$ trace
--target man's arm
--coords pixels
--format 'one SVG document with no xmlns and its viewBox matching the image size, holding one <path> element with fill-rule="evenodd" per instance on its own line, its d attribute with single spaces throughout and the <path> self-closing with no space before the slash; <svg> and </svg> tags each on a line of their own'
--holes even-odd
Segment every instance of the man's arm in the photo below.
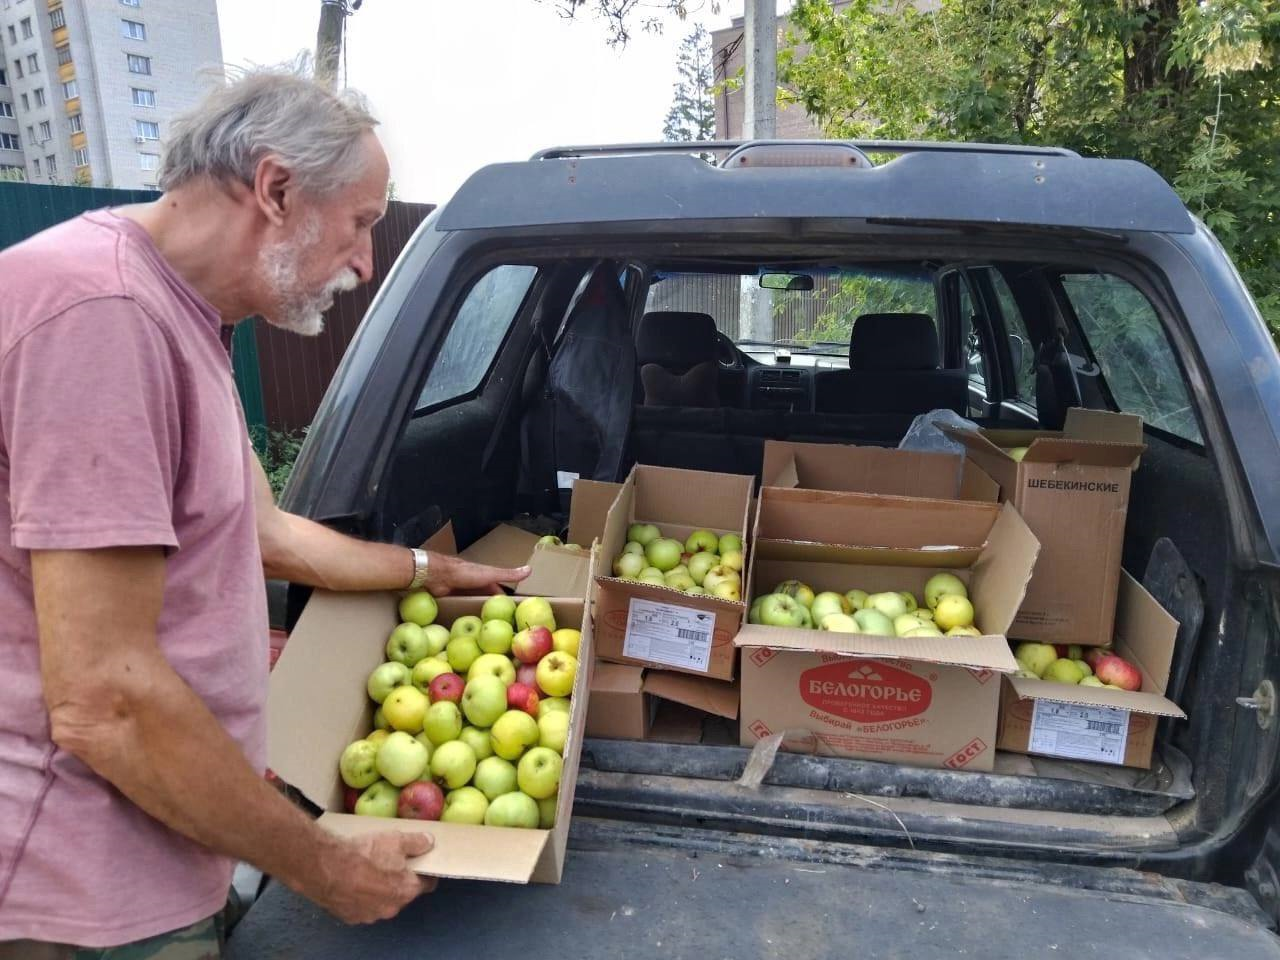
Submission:
<svg viewBox="0 0 1280 960">
<path fill-rule="evenodd" d="M 158 648 L 155 632 L 164 590 L 165 560 L 159 547 L 31 552 L 43 685 L 54 744 L 82 761 L 144 811 L 176 831 L 219 853 L 250 862 L 347 922 L 368 922 L 391 917 L 423 890 L 435 887 L 406 869 L 405 859 L 430 850 L 429 837 L 389 831 L 361 844 L 327 834 L 258 775 L 200 699 L 173 670 Z"/>
<path fill-rule="evenodd" d="M 413 553 L 405 547 L 362 540 L 340 533 L 312 520 L 285 512 L 276 506 L 265 472 L 255 456 L 257 526 L 265 576 L 335 591 L 390 590 L 406 588 L 414 577 Z M 455 557 L 431 552 L 425 588 L 436 596 L 481 590 L 491 593 L 502 592 L 500 583 L 522 581 L 529 573 L 528 567 L 505 569 L 471 563 Z"/>
</svg>

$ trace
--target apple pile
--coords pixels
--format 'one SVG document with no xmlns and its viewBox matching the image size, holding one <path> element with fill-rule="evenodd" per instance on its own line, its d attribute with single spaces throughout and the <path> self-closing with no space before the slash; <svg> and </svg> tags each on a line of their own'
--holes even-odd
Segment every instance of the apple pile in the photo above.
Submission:
<svg viewBox="0 0 1280 960">
<path fill-rule="evenodd" d="M 365 687 L 376 708 L 372 733 L 346 746 L 339 761 L 347 811 L 361 815 L 544 829 L 554 826 L 565 744 L 569 728 L 570 697 L 578 667 L 579 630 L 557 627 L 550 604 L 543 598 L 516 599 L 498 594 L 485 601 L 480 614 L 457 617 L 449 628 L 435 622 L 439 608 L 430 593 L 419 591 L 406 595 L 399 604 L 400 623 L 385 641 L 386 661 L 371 672 Z"/>
<path fill-rule="evenodd" d="M 1067 684 L 1137 691 L 1142 687 L 1141 673 L 1132 663 L 1102 648 L 1089 648 L 1087 652 L 1079 645 L 1067 645 L 1025 642 L 1017 645 L 1013 652 L 1020 666 L 1013 676 L 1040 679 Z"/>
<path fill-rule="evenodd" d="M 707 529 L 696 530 L 682 543 L 678 540 L 664 537 L 657 525 L 636 523 L 629 526 L 627 543 L 613 562 L 612 571 L 616 577 L 672 588 L 693 596 L 710 596 L 733 601 L 741 600 L 742 587 L 741 576 L 745 561 L 742 538 L 735 534 L 719 534 Z"/>
<path fill-rule="evenodd" d="M 545 546 L 554 546 L 563 547 L 571 551 L 580 552 L 586 550 L 582 545 L 575 543 L 566 543 L 557 536 L 553 535 L 547 535 L 542 537 L 535 543 L 535 549 Z"/>
<path fill-rule="evenodd" d="M 855 588 L 844 593 L 828 591 L 815 594 L 811 587 L 797 580 L 788 580 L 777 585 L 772 592 L 754 600 L 748 615 L 749 623 L 893 637 L 960 636 L 980 636 L 980 632 L 974 625 L 975 614 L 965 584 L 953 574 L 941 572 L 931 577 L 925 585 L 923 607 L 911 591 L 869 593 Z"/>
</svg>

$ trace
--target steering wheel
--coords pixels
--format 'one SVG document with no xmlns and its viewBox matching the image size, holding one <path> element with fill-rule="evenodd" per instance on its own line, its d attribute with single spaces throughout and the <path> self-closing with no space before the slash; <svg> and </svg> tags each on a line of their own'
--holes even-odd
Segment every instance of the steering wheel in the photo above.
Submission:
<svg viewBox="0 0 1280 960">
<path fill-rule="evenodd" d="M 716 337 L 716 358 L 721 370 L 740 371 L 744 369 L 741 355 L 733 341 L 723 333 L 717 330 Z"/>
</svg>

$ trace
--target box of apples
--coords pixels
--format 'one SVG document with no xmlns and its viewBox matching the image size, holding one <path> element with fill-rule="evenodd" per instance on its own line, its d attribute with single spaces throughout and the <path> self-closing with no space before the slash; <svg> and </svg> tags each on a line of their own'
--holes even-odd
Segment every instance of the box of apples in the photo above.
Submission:
<svg viewBox="0 0 1280 960">
<path fill-rule="evenodd" d="M 1186 718 L 1182 710 L 1165 696 L 1179 623 L 1126 572 L 1122 572 L 1117 594 L 1114 643 L 1110 648 L 1065 646 L 1033 642 L 1015 643 L 1013 651 L 1020 668 L 1006 679 L 1002 694 L 998 747 L 1005 750 L 1142 768 L 1150 768 L 1158 717 Z"/>
<path fill-rule="evenodd" d="M 435 598 L 422 590 L 404 595 L 315 592 L 271 675 L 269 701 L 269 763 L 279 776 L 324 810 L 319 822 L 337 834 L 352 835 L 387 829 L 386 819 L 395 818 L 397 829 L 421 830 L 434 836 L 434 848 L 411 865 L 420 873 L 436 876 L 521 882 L 558 882 L 562 870 L 578 760 L 584 734 L 592 652 L 590 618 L 584 616 L 584 601 L 505 596 Z"/>
</svg>

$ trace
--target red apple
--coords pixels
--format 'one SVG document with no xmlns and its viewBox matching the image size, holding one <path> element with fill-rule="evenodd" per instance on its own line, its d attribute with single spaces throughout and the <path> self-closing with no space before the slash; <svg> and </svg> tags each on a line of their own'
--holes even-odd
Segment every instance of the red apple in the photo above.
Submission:
<svg viewBox="0 0 1280 960">
<path fill-rule="evenodd" d="M 536 689 L 536 663 L 520 663 L 516 672 L 516 682 L 527 685 L 532 688 Z"/>
<path fill-rule="evenodd" d="M 1108 654 L 1108 651 L 1104 648 L 1091 647 L 1086 650 L 1083 657 L 1084 661 L 1095 671 L 1095 676 L 1098 661 Z"/>
<path fill-rule="evenodd" d="M 525 683 L 517 681 L 507 688 L 507 701 L 509 709 L 521 710 L 536 718 L 538 717 L 538 703 L 540 698 L 535 685 Z"/>
<path fill-rule="evenodd" d="M 465 686 L 464 680 L 457 673 L 445 673 L 437 676 L 430 682 L 428 691 L 431 704 L 443 701 L 457 703 L 461 701 Z"/>
<path fill-rule="evenodd" d="M 515 636 L 512 646 L 512 652 L 523 664 L 537 664 L 539 660 L 553 650 L 553 641 L 552 632 L 544 626 L 539 625 L 528 628 Z"/>
<path fill-rule="evenodd" d="M 436 783 L 428 781 L 415 781 L 401 788 L 397 808 L 398 818 L 435 821 L 440 819 L 444 805 L 444 793 Z"/>
<path fill-rule="evenodd" d="M 1068 658 L 1068 647 L 1064 644 L 1053 644 L 1054 647 L 1057 654 L 1058 658 Z"/>
<path fill-rule="evenodd" d="M 1098 659 L 1095 671 L 1097 678 L 1105 684 L 1112 684 L 1126 690 L 1133 691 L 1140 690 L 1142 683 L 1141 674 L 1135 666 L 1122 658 L 1112 654 L 1107 654 Z"/>
<path fill-rule="evenodd" d="M 364 791 L 361 789 L 351 787 L 343 784 L 343 806 L 346 813 L 354 814 L 356 802 Z"/>
</svg>

